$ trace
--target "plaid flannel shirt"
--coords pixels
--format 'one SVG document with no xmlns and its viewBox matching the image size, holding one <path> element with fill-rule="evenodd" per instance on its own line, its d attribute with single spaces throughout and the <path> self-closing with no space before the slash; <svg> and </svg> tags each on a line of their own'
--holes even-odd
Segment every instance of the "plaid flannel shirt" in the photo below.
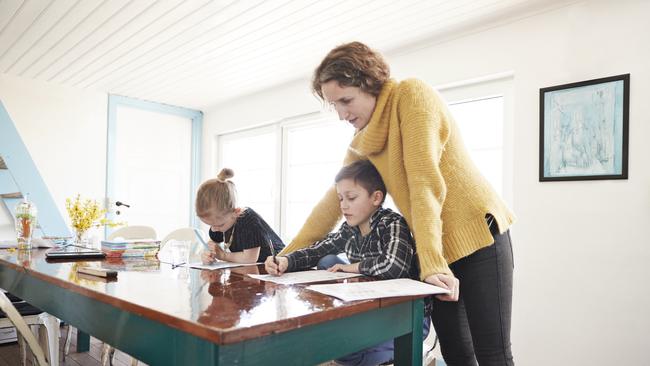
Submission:
<svg viewBox="0 0 650 366">
<path fill-rule="evenodd" d="M 352 227 L 345 222 L 341 226 L 338 231 L 331 233 L 324 239 L 315 243 L 309 247 L 288 254 L 288 271 L 304 270 L 316 266 L 319 260 L 326 255 L 345 252 L 351 263 L 360 263 L 359 270 L 361 274 L 372 276 L 382 279 L 407 278 L 418 279 L 419 271 L 415 254 L 415 244 L 404 217 L 390 210 L 381 207 L 370 216 L 370 233 L 364 237 L 357 227 Z"/>
</svg>

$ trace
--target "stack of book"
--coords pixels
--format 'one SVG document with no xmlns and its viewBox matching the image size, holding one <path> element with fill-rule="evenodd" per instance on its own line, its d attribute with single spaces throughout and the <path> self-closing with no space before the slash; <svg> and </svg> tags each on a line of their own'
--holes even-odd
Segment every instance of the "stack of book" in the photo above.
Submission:
<svg viewBox="0 0 650 366">
<path fill-rule="evenodd" d="M 160 248 L 160 241 L 151 239 L 136 239 L 132 240 L 103 240 L 101 243 L 101 250 L 105 253 L 107 258 L 139 257 L 152 257 L 156 256 Z"/>
</svg>

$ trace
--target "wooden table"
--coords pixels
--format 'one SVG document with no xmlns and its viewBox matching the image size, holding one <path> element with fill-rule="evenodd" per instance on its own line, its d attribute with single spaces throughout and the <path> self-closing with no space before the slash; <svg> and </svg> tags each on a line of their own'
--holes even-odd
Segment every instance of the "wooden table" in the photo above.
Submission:
<svg viewBox="0 0 650 366">
<path fill-rule="evenodd" d="M 348 354 L 392 338 L 396 340 L 396 365 L 420 365 L 422 352 L 422 326 L 423 308 L 422 299 L 410 297 L 346 302 L 305 289 L 306 285 L 279 285 L 250 278 L 247 273 L 264 273 L 263 266 L 241 267 L 228 270 L 204 271 L 182 267 L 176 268 L 155 260 L 138 260 L 52 263 L 45 260 L 45 248 L 26 252 L 2 249 L 0 253 L 0 287 L 20 297 L 89 334 L 151 365 L 313 365 Z M 89 265 L 119 270 L 118 280 L 111 283 L 76 273 L 76 266 Z"/>
</svg>

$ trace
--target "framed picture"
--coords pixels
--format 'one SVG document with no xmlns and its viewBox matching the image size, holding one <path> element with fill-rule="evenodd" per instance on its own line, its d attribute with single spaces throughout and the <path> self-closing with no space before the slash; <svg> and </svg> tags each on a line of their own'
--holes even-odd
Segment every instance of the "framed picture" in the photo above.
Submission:
<svg viewBox="0 0 650 366">
<path fill-rule="evenodd" d="M 597 180 L 602 179 L 628 179 L 629 88 L 630 74 L 614 76 L 550 87 L 540 89 L 540 136 L 539 181 Z"/>
</svg>

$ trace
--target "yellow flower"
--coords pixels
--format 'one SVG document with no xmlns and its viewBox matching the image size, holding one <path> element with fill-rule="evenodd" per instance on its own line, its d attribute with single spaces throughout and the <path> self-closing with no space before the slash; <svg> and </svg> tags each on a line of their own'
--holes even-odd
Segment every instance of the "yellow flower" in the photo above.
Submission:
<svg viewBox="0 0 650 366">
<path fill-rule="evenodd" d="M 66 198 L 66 209 L 68 213 L 72 227 L 75 231 L 78 234 L 86 232 L 90 227 L 98 227 L 107 225 L 111 227 L 119 226 L 125 224 L 120 222 L 114 222 L 103 217 L 107 210 L 101 207 L 97 201 L 88 199 L 81 199 L 79 193 L 74 199 Z"/>
</svg>

